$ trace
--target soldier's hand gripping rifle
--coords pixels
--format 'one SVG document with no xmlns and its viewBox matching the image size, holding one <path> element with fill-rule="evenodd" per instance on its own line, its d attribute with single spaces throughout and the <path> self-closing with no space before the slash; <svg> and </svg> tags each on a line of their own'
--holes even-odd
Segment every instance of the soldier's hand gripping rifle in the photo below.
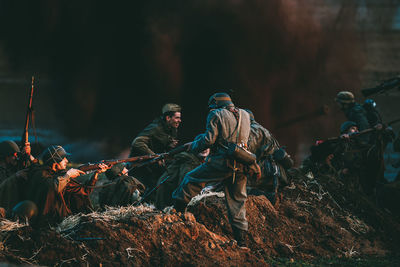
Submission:
<svg viewBox="0 0 400 267">
<path fill-rule="evenodd" d="M 374 94 L 383 93 L 392 89 L 398 88 L 396 89 L 400 90 L 400 76 L 397 76 L 397 77 L 387 80 L 383 82 L 379 85 L 375 87 L 371 88 L 362 89 L 361 91 L 364 96 L 367 97 Z"/>
</svg>

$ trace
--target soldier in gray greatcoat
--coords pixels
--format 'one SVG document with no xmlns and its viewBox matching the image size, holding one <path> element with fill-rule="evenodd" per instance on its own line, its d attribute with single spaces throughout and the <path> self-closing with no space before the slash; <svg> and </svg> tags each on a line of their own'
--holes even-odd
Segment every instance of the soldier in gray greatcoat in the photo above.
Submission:
<svg viewBox="0 0 400 267">
<path fill-rule="evenodd" d="M 228 213 L 234 236 L 240 247 L 245 247 L 244 236 L 248 228 L 248 223 L 246 217 L 246 213 L 245 202 L 247 198 L 246 187 L 247 175 L 247 166 L 236 161 L 228 157 L 224 147 L 228 142 L 243 146 L 247 146 L 250 130 L 250 117 L 249 113 L 234 106 L 229 95 L 225 93 L 216 93 L 210 97 L 208 104 L 210 111 L 207 118 L 206 131 L 191 144 L 190 150 L 194 153 L 198 153 L 207 148 L 211 148 L 211 153 L 206 162 L 187 174 L 180 185 L 173 193 L 173 197 L 177 211 L 183 211 L 190 200 L 200 192 L 205 184 L 212 182 L 223 182 Z"/>
</svg>

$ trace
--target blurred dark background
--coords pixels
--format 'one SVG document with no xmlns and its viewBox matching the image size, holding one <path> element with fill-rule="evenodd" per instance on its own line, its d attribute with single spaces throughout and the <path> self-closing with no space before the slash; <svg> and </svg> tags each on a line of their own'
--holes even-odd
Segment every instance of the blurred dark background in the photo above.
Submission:
<svg viewBox="0 0 400 267">
<path fill-rule="evenodd" d="M 2 136 L 17 136 L 22 130 L 31 75 L 36 77 L 34 103 L 37 127 L 43 143 L 60 143 L 67 146 L 80 156 L 76 160 L 94 160 L 125 155 L 133 138 L 160 113 L 162 105 L 169 102 L 178 103 L 183 107 L 183 121 L 179 134 L 181 142 L 188 141 L 204 129 L 207 112 L 207 101 L 212 92 L 223 91 L 230 93 L 238 106 L 252 110 L 257 120 L 274 134 L 299 161 L 305 156 L 309 147 L 315 140 L 339 135 L 339 125 L 346 119 L 335 105 L 333 99 L 337 92 L 343 90 L 352 90 L 360 102 L 364 100 L 360 93 L 361 88 L 376 86 L 380 81 L 398 74 L 400 65 L 400 1 L 379 0 L 347 1 L 293 0 L 167 1 L 148 0 L 123 3 L 90 0 L 84 1 L 43 0 L 27 1 L 0 1 L 0 119 Z M 387 122 L 399 115 L 399 93 L 375 97 Z M 306 116 L 306 120 L 281 127 L 284 123 L 304 114 L 311 114 L 325 104 L 330 105 L 330 114 L 321 116 Z"/>
</svg>

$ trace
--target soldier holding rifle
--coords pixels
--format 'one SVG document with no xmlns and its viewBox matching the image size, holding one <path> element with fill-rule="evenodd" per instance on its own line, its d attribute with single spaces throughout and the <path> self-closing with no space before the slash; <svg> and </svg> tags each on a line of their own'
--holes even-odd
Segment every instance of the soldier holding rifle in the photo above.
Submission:
<svg viewBox="0 0 400 267">
<path fill-rule="evenodd" d="M 74 201 L 70 194 L 79 195 L 77 194 L 89 195 L 92 189 L 70 185 L 70 182 L 85 172 L 72 168 L 67 170 L 68 154 L 62 146 L 49 146 L 43 153 L 42 156 L 43 165 L 35 167 L 30 174 L 30 178 L 27 184 L 28 191 L 27 194 L 27 199 L 32 201 L 37 205 L 39 218 L 41 223 L 47 220 L 51 222 L 60 220 L 66 216 L 72 214 L 71 207 L 71 201 Z M 109 168 L 106 164 L 102 164 L 91 178 L 87 185 L 95 185 L 99 173 L 104 172 Z M 65 200 L 66 196 L 68 196 L 68 201 Z"/>
<path fill-rule="evenodd" d="M 177 136 L 178 128 L 181 122 L 181 107 L 176 104 L 165 104 L 162 109 L 162 117 L 157 118 L 140 133 L 132 142 L 130 157 L 145 155 L 152 155 L 158 153 L 165 153 L 176 147 L 178 143 Z M 129 174 L 137 178 L 149 189 L 155 186 L 159 178 L 165 170 L 164 162 L 159 160 L 158 164 L 149 165 L 138 168 L 134 168 Z"/>
</svg>

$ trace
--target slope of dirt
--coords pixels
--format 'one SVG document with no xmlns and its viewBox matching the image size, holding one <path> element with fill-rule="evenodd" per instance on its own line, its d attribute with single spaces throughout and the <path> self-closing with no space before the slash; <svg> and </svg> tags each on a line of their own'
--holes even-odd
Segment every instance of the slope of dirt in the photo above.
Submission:
<svg viewBox="0 0 400 267">
<path fill-rule="evenodd" d="M 241 250 L 233 240 L 222 193 L 203 196 L 192 202 L 186 213 L 166 212 L 158 211 L 149 206 L 110 208 L 106 211 L 83 215 L 79 214 L 67 218 L 55 228 L 38 229 L 4 220 L 0 222 L 0 261 L 18 264 L 27 263 L 50 266 L 82 266 L 102 264 L 104 266 L 156 266 L 160 265 L 173 266 L 224 266 L 229 265 L 266 266 L 272 257 L 299 259 L 309 261 L 319 258 L 326 258 L 384 256 L 392 255 L 399 250 L 399 221 L 389 214 L 377 208 L 374 202 L 336 178 L 331 176 L 307 177 L 295 171 L 292 185 L 282 188 L 280 200 L 274 207 L 264 196 L 250 196 L 246 202 L 249 231 L 246 237 L 250 250 Z"/>
</svg>

